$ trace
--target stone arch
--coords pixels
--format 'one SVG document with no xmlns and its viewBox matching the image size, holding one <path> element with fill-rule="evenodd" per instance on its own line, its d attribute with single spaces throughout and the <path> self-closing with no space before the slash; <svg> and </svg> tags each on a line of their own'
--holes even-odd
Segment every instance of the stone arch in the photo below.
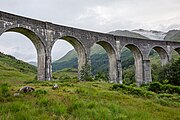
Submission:
<svg viewBox="0 0 180 120">
<path fill-rule="evenodd" d="M 87 55 L 86 50 L 82 42 L 76 38 L 71 36 L 65 36 L 55 39 L 51 45 L 51 51 L 56 41 L 60 39 L 64 40 L 71 44 L 74 48 L 77 53 L 78 57 L 78 77 L 80 80 L 80 72 L 82 69 L 82 67 L 86 65 L 87 61 Z"/>
<path fill-rule="evenodd" d="M 37 55 L 37 79 L 40 80 L 46 80 L 46 66 L 45 59 L 46 61 L 45 52 L 46 54 L 45 49 L 45 44 L 42 40 L 42 38 L 40 38 L 40 36 L 32 30 L 28 29 L 24 27 L 15 26 L 11 26 L 9 27 L 8 27 L 2 30 L 2 31 L 0 35 L 1 35 L 6 32 L 16 32 L 21 34 L 25 36 L 31 40 L 36 49 Z"/>
<path fill-rule="evenodd" d="M 151 50 L 155 50 L 159 55 L 161 60 L 161 64 L 162 66 L 168 63 L 169 62 L 169 58 L 168 54 L 165 49 L 159 46 L 155 46 L 152 48 L 151 49 L 149 52 L 148 57 L 150 54 Z"/>
<path fill-rule="evenodd" d="M 95 43 L 103 47 L 107 53 L 109 61 L 109 76 L 110 82 L 115 82 L 116 84 L 117 80 L 117 68 L 116 55 L 116 51 L 114 47 L 113 48 L 112 44 L 106 41 L 98 41 Z"/>
<path fill-rule="evenodd" d="M 144 79 L 143 76 L 143 61 L 142 63 L 143 59 L 142 52 L 141 51 L 136 45 L 132 44 L 127 44 L 123 46 L 123 48 L 126 47 L 133 53 L 134 60 L 135 64 L 134 62 L 135 66 L 135 78 L 137 85 L 138 85 L 142 84 Z"/>
</svg>

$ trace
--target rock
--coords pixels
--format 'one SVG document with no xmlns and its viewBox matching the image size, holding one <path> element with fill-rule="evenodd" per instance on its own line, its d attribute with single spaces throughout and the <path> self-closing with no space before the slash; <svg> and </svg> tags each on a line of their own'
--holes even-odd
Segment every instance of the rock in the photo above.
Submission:
<svg viewBox="0 0 180 120">
<path fill-rule="evenodd" d="M 23 93 L 33 92 L 35 89 L 29 86 L 25 86 L 23 87 L 19 90 L 19 91 Z"/>
<path fill-rule="evenodd" d="M 53 89 L 58 89 L 59 88 L 58 84 L 53 84 L 52 90 Z"/>
<path fill-rule="evenodd" d="M 16 97 L 20 96 L 20 93 L 14 93 L 15 98 Z"/>
</svg>

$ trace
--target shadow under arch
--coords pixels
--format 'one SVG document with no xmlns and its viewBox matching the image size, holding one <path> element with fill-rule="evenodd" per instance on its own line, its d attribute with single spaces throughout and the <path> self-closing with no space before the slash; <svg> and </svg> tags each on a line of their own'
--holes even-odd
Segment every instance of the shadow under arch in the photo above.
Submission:
<svg viewBox="0 0 180 120">
<path fill-rule="evenodd" d="M 45 45 L 40 37 L 34 32 L 33 31 L 23 27 L 19 27 L 15 26 L 16 27 L 12 27 L 4 29 L 0 35 L 4 34 L 2 33 L 10 32 L 14 32 L 19 33 L 27 37 L 32 42 L 36 49 L 37 55 L 37 79 L 40 80 L 46 80 L 45 62 L 45 52 L 46 54 L 45 49 Z"/>
<path fill-rule="evenodd" d="M 109 42 L 105 41 L 98 41 L 94 44 L 97 44 L 103 47 L 107 53 L 108 57 L 109 61 L 108 59 L 109 63 L 109 70 L 108 68 L 109 72 L 109 76 L 110 82 L 115 82 L 116 84 L 117 80 L 117 67 L 116 54 L 116 50 L 115 49 Z"/>
<path fill-rule="evenodd" d="M 134 62 L 135 68 L 135 80 L 137 85 L 139 85 L 143 83 L 143 65 L 142 60 L 143 62 L 142 53 L 136 45 L 130 44 L 126 44 L 126 46 L 125 44 L 121 50 L 121 54 L 122 53 L 122 49 L 126 47 L 127 48 L 132 52 L 134 59 L 134 60 L 135 64 Z"/>
<path fill-rule="evenodd" d="M 80 71 L 82 70 L 83 66 L 85 66 L 87 62 L 86 58 L 87 54 L 84 46 L 77 38 L 70 36 L 65 36 L 55 39 L 51 45 L 51 52 L 52 50 L 52 49 L 56 41 L 60 40 L 64 40 L 71 44 L 74 48 L 77 53 L 78 57 L 77 55 L 78 59 L 78 77 L 80 80 Z"/>
<path fill-rule="evenodd" d="M 175 48 L 174 50 L 180 55 L 180 48 Z"/>
<path fill-rule="evenodd" d="M 171 62 L 176 60 L 180 58 L 180 48 L 175 48 L 175 49 L 171 51 L 170 56 L 171 60 L 170 58 Z"/>
<path fill-rule="evenodd" d="M 161 66 L 165 65 L 169 62 L 169 58 L 168 54 L 165 49 L 161 48 L 163 47 L 156 46 L 152 48 L 151 49 L 149 52 L 148 56 L 150 56 L 150 52 L 153 50 L 154 50 L 159 54 L 161 62 Z"/>
</svg>

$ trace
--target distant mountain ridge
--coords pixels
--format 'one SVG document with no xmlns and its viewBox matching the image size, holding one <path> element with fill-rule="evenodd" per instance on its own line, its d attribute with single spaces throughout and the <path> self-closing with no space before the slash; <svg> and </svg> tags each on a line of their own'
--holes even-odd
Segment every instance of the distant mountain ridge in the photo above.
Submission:
<svg viewBox="0 0 180 120">
<path fill-rule="evenodd" d="M 132 37 L 144 39 L 163 40 L 171 40 L 180 41 L 180 30 L 170 30 L 170 31 L 166 33 L 166 32 L 150 30 L 137 29 L 135 30 L 130 31 L 126 30 L 118 30 L 109 32 L 110 34 L 122 36 Z M 97 70 L 107 71 L 108 61 L 107 56 L 105 51 L 102 47 L 98 45 L 94 45 L 92 49 L 91 56 L 92 69 L 95 73 Z M 62 58 L 54 62 L 53 61 L 52 67 L 53 65 L 53 71 L 55 71 L 70 67 L 74 67 L 77 68 L 77 54 L 75 50 L 71 50 Z M 128 57 L 132 55 L 132 53 L 127 49 L 126 49 L 121 52 L 122 59 L 123 67 L 127 67 L 132 64 L 134 62 L 132 57 Z M 95 66 L 100 65 L 97 67 Z"/>
<path fill-rule="evenodd" d="M 124 36 L 138 38 L 145 39 L 149 39 L 149 38 L 138 33 L 132 31 L 124 30 L 115 30 L 117 31 L 112 31 L 108 33 L 111 34 L 119 36 Z"/>
<path fill-rule="evenodd" d="M 164 40 L 171 41 L 180 41 L 180 30 L 171 30 L 166 33 L 167 34 L 164 38 Z"/>
<path fill-rule="evenodd" d="M 135 29 L 137 30 L 133 30 L 131 31 L 137 33 L 141 34 L 141 35 L 153 40 L 164 40 L 164 37 L 168 34 L 166 33 L 161 31 L 149 30 L 139 29 Z"/>
</svg>

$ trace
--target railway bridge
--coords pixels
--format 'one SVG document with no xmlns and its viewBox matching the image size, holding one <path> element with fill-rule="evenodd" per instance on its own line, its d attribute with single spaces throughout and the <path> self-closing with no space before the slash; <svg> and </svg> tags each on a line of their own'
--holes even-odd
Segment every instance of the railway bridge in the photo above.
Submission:
<svg viewBox="0 0 180 120">
<path fill-rule="evenodd" d="M 29 18 L 0 11 L 0 35 L 6 32 L 17 32 L 22 34 L 29 38 L 35 46 L 37 53 L 37 63 L 38 61 L 37 72 L 38 80 L 52 80 L 52 68 L 51 63 L 52 65 L 51 54 L 52 48 L 54 44 L 58 39 L 62 39 L 68 42 L 73 46 L 76 51 L 78 55 L 78 70 L 79 76 L 83 66 L 90 64 L 90 56 L 91 48 L 94 44 L 98 44 L 103 47 L 106 51 L 108 55 L 109 61 L 109 73 L 110 81 L 117 83 L 122 83 L 122 74 L 121 59 L 120 53 L 123 48 L 126 47 L 130 49 L 134 56 L 135 62 L 135 73 L 136 83 L 139 85 L 143 83 L 147 83 L 152 81 L 151 72 L 150 62 L 149 57 L 150 52 L 153 48 L 158 53 L 161 59 L 161 64 L 164 65 L 171 61 L 172 52 L 175 50 L 180 56 L 180 42 L 169 41 L 165 41 L 134 38 L 122 36 L 117 36 L 109 34 L 96 32 L 65 26 L 59 25 L 44 21 L 37 20 Z"/>
</svg>

